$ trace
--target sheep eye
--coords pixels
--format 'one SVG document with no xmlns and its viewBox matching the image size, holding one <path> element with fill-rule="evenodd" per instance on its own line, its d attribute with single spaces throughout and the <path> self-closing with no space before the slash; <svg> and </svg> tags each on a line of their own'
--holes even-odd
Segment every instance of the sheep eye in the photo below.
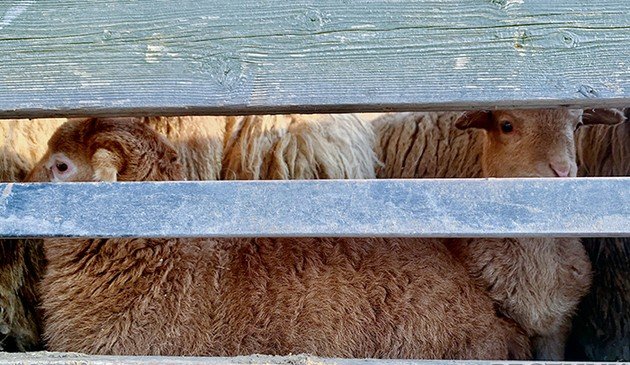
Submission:
<svg viewBox="0 0 630 365">
<path fill-rule="evenodd" d="M 56 167 L 59 172 L 66 172 L 68 169 L 68 165 L 65 163 L 58 163 L 57 162 Z"/>
<path fill-rule="evenodd" d="M 513 127 L 511 123 L 509 121 L 505 121 L 501 123 L 501 128 L 502 132 L 507 133 L 509 133 L 513 131 Z"/>
</svg>

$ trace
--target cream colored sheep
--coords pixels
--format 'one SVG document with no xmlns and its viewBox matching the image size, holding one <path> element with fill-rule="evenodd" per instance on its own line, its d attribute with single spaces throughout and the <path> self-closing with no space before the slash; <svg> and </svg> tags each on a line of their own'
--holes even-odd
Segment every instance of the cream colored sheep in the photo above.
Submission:
<svg viewBox="0 0 630 365">
<path fill-rule="evenodd" d="M 99 354 L 230 355 L 257 353 L 280 354 L 307 352 L 322 356 L 348 357 L 498 359 L 527 357 L 529 352 L 528 338 L 511 322 L 497 317 L 491 301 L 437 239 L 286 239 L 45 239 L 45 246 L 49 267 L 42 284 L 46 340 L 51 351 L 76 351 Z M 109 176 L 113 180 L 177 180 L 184 177 L 175 149 L 144 124 L 128 119 L 67 122 L 52 138 L 49 150 L 30 176 L 60 181 L 91 181 L 95 177 Z"/>
<path fill-rule="evenodd" d="M 373 151 L 374 134 L 370 125 L 359 117 L 349 114 L 333 115 L 329 114 L 315 115 L 268 115 L 212 117 L 161 117 L 139 118 L 172 142 L 179 153 L 188 180 L 207 180 L 226 179 L 230 180 L 312 179 L 374 178 L 377 159 Z M 363 118 L 374 115 L 362 114 Z"/>
<path fill-rule="evenodd" d="M 374 178 L 377 159 L 373 151 L 374 135 L 371 126 L 352 114 L 330 115 L 290 115 L 266 116 L 228 117 L 226 126 L 225 151 L 223 158 L 222 179 L 349 179 Z"/>
<path fill-rule="evenodd" d="M 0 120 L 0 167 L 0 181 L 5 182 L 14 182 L 21 181 L 45 152 L 47 147 L 46 143 L 50 137 L 58 127 L 66 121 L 66 119 L 22 119 Z"/>
<path fill-rule="evenodd" d="M 397 113 L 387 114 L 375 119 L 371 122 L 376 135 L 376 146 L 375 151 L 379 159 L 383 164 L 377 171 L 377 177 L 382 178 L 435 178 L 478 177 L 482 175 L 480 160 L 482 149 L 482 131 L 475 129 L 461 130 L 454 127 L 454 123 L 463 114 L 456 112 L 428 112 L 426 113 Z"/>
</svg>

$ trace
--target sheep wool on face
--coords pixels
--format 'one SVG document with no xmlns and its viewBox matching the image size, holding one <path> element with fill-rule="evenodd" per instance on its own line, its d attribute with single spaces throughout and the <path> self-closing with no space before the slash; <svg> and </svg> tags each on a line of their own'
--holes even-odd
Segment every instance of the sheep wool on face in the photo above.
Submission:
<svg viewBox="0 0 630 365">
<path fill-rule="evenodd" d="M 474 111 L 464 113 L 454 125 L 459 129 L 481 129 L 485 131 L 481 159 L 483 175 L 487 177 L 567 177 L 576 175 L 574 132 L 581 121 L 582 111 L 564 108 L 556 109 L 541 109 Z"/>
<path fill-rule="evenodd" d="M 468 276 L 465 268 L 455 261 L 441 242 L 435 239 L 362 239 L 316 238 L 200 239 L 61 239 L 44 240 L 48 269 L 42 282 L 42 306 L 45 317 L 45 337 L 49 350 L 83 352 L 93 354 L 150 355 L 208 355 L 227 356 L 257 353 L 271 354 L 310 353 L 321 356 L 339 357 L 493 359 L 526 359 L 529 355 L 529 339 L 512 320 L 497 317 L 491 300 Z M 93 161 L 90 156 L 77 156 L 67 151 L 93 151 L 108 145 L 107 141 L 123 140 L 125 145 L 145 148 L 120 148 L 115 151 L 122 160 L 160 168 L 142 168 L 138 175 L 130 171 L 118 175 L 128 180 L 167 180 L 181 177 L 181 167 L 169 152 L 175 150 L 139 121 L 84 121 L 91 126 L 67 125 L 85 131 L 78 134 L 86 145 L 68 146 L 69 139 L 57 137 L 74 134 L 62 132 L 52 138 L 47 157 L 62 152 L 71 157 L 78 168 L 97 169 L 81 165 L 80 161 Z M 160 170 L 172 173 L 159 175 L 145 173 Z M 170 170 L 163 165 L 176 164 Z"/>
</svg>

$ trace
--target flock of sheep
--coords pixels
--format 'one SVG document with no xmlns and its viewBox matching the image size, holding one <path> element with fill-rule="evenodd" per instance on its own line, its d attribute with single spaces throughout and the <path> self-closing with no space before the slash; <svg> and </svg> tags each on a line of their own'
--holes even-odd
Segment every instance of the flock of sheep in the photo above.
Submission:
<svg viewBox="0 0 630 365">
<path fill-rule="evenodd" d="M 31 350 L 74 351 L 94 354 L 219 355 L 310 353 L 330 357 L 489 359 L 545 359 L 630 360 L 630 244 L 628 238 L 606 239 L 548 238 L 462 239 L 339 238 L 123 239 L 57 239 L 5 240 L 0 243 L 0 350 Z M 424 113 L 210 117 L 176 117 L 9 120 L 0 121 L 1 165 L 1 181 L 132 181 L 267 179 L 340 179 L 477 177 L 630 176 L 630 123 L 619 109 L 574 110 L 546 109 Z"/>
</svg>

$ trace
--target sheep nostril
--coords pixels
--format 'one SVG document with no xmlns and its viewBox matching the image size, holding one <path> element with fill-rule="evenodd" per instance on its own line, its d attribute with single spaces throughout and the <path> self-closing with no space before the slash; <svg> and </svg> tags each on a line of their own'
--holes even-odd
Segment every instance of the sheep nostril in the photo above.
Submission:
<svg viewBox="0 0 630 365">
<path fill-rule="evenodd" d="M 553 162 L 549 164 L 552 170 L 553 170 L 558 177 L 568 177 L 570 172 L 570 165 L 566 163 L 553 163 Z"/>
</svg>

